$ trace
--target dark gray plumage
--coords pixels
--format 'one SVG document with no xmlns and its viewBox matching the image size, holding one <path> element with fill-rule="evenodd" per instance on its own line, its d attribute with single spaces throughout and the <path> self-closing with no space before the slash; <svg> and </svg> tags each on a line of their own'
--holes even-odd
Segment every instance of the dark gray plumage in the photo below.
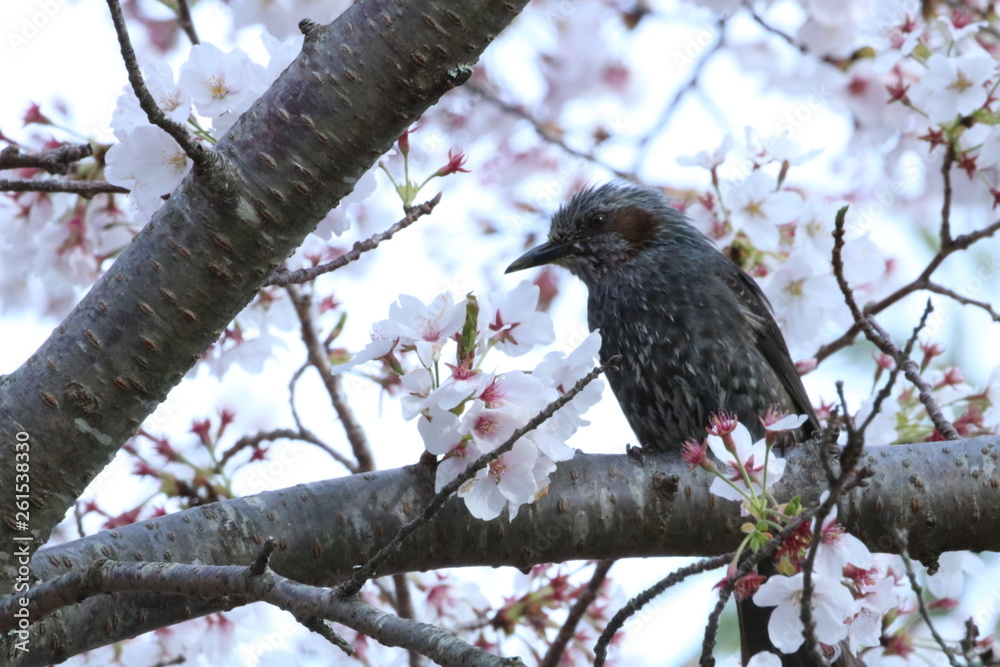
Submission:
<svg viewBox="0 0 1000 667">
<path fill-rule="evenodd" d="M 507 268 L 509 272 L 549 263 L 566 267 L 589 287 L 588 323 L 602 334 L 601 360 L 621 355 L 617 370 L 608 372 L 608 380 L 628 420 L 643 447 L 653 451 L 678 452 L 684 439 L 703 439 L 710 415 L 724 410 L 734 413 L 756 438 L 764 435 L 760 419 L 772 404 L 786 411 L 810 415 L 804 433 L 818 428 L 818 422 L 766 298 L 754 280 L 723 254 L 658 192 L 630 184 L 613 183 L 579 192 L 553 216 L 548 242 L 526 253 Z"/>
</svg>

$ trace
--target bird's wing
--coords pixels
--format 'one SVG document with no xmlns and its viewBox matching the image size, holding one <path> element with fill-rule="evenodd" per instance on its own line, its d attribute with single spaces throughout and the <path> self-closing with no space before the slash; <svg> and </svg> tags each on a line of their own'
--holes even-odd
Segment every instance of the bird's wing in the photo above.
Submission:
<svg viewBox="0 0 1000 667">
<path fill-rule="evenodd" d="M 780 379 L 784 388 L 796 406 L 799 414 L 806 414 L 812 431 L 818 430 L 819 422 L 803 384 L 793 362 L 782 334 L 775 320 L 771 306 L 767 298 L 757 283 L 733 262 L 727 261 L 721 277 L 737 297 L 748 321 L 755 332 L 757 347 Z"/>
</svg>

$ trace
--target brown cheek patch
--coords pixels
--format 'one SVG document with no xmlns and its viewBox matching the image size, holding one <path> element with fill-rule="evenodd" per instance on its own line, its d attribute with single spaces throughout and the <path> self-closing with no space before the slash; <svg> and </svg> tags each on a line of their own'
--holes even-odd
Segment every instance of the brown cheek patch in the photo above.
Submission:
<svg viewBox="0 0 1000 667">
<path fill-rule="evenodd" d="M 608 226 L 609 231 L 615 231 L 630 243 L 637 252 L 649 244 L 654 238 L 657 226 L 657 221 L 654 215 L 644 208 L 629 208 L 616 213 Z"/>
</svg>

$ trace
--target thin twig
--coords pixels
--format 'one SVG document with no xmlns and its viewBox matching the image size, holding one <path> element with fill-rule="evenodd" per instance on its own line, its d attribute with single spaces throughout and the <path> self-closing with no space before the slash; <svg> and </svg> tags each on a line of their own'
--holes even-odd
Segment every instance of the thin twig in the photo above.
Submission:
<svg viewBox="0 0 1000 667">
<path fill-rule="evenodd" d="M 932 275 L 945 259 L 954 253 L 966 249 L 981 239 L 991 237 L 1000 230 L 1000 219 L 984 228 L 953 238 L 947 246 L 942 246 L 917 277 L 912 281 L 875 303 L 866 305 L 864 309 L 865 314 L 876 315 L 912 293 L 930 288 Z M 854 323 L 838 338 L 820 347 L 813 356 L 818 363 L 843 348 L 853 343 L 858 333 L 862 331 L 861 326 L 855 318 Z"/>
<path fill-rule="evenodd" d="M 66 180 L 0 179 L 0 192 L 31 192 L 64 193 L 76 194 L 88 198 L 103 193 L 129 194 L 130 190 L 104 181 L 74 180 Z"/>
<path fill-rule="evenodd" d="M 73 164 L 93 154 L 93 147 L 89 144 L 68 144 L 52 149 L 45 150 L 35 153 L 22 153 L 17 146 L 9 145 L 0 151 L 0 170 L 20 168 L 37 168 L 51 174 L 67 174 Z"/>
<path fill-rule="evenodd" d="M 882 404 L 891 392 L 899 373 L 903 368 L 899 363 L 894 363 L 893 367 L 890 371 L 886 384 L 877 395 L 869 414 L 859 429 L 862 436 L 867 428 L 872 422 L 880 411 Z M 908 359 L 918 338 L 919 333 L 926 324 L 929 315 L 931 311 L 929 300 L 924 312 L 918 324 L 914 329 L 902 354 Z"/>
<path fill-rule="evenodd" d="M 258 445 L 262 442 L 283 439 L 304 441 L 317 447 L 322 450 L 353 474 L 358 472 L 356 464 L 335 450 L 309 430 L 300 427 L 299 430 L 280 428 L 248 435 L 242 437 L 222 454 L 216 466 L 216 471 L 220 471 L 233 456 L 244 449 Z"/>
<path fill-rule="evenodd" d="M 734 557 L 733 552 L 716 557 L 704 559 L 675 571 L 634 597 L 612 617 L 599 637 L 594 649 L 595 655 L 594 667 L 601 667 L 605 664 L 608 647 L 616 634 L 628 619 L 656 597 L 669 588 L 680 583 L 689 576 L 712 570 L 726 565 Z"/>
<path fill-rule="evenodd" d="M 292 284 L 309 282 L 321 275 L 337 270 L 360 258 L 362 254 L 374 249 L 382 242 L 392 238 L 394 234 L 404 229 L 423 216 L 431 213 L 440 201 L 442 193 L 438 193 L 435 197 L 419 205 L 407 208 L 405 217 L 400 220 L 384 231 L 376 234 L 363 241 L 356 242 L 351 251 L 330 262 L 310 268 L 290 272 L 280 267 L 264 284 L 285 287 Z"/>
<path fill-rule="evenodd" d="M 719 599 L 708 618 L 702 648 L 702 653 L 699 663 L 702 667 L 714 667 L 715 661 L 713 654 L 721 615 L 733 591 L 738 580 L 745 576 L 756 567 L 759 562 L 773 554 L 775 550 L 805 522 L 812 518 L 814 510 L 808 509 L 790 522 L 780 533 L 766 542 L 758 551 L 746 554 L 734 572 L 729 577 L 719 590 Z M 731 553 L 728 558 L 733 558 Z"/>
<path fill-rule="evenodd" d="M 277 542 L 274 537 L 268 536 L 254 561 L 248 568 L 248 574 L 251 576 L 258 576 L 264 573 L 267 569 L 270 557 L 277 546 Z"/>
<path fill-rule="evenodd" d="M 880 349 L 894 357 L 896 363 L 902 365 L 904 374 L 907 378 L 918 390 L 919 399 L 924 406 L 936 429 L 947 440 L 959 440 L 960 436 L 954 426 L 944 415 L 937 401 L 933 395 L 933 388 L 921 377 L 917 363 L 903 354 L 892 342 L 887 332 L 870 315 L 866 318 L 879 335 L 878 337 L 882 342 Z M 932 310 L 930 300 L 928 300 L 928 311 Z"/>
<path fill-rule="evenodd" d="M 362 427 L 356 418 L 343 393 L 341 376 L 331 373 L 328 353 L 320 341 L 313 322 L 310 294 L 301 292 L 295 285 L 288 284 L 285 288 L 289 294 L 300 323 L 300 336 L 307 349 L 308 361 L 318 372 L 334 408 L 341 422 L 355 458 L 357 472 L 367 472 L 376 469 L 371 449 Z"/>
<path fill-rule="evenodd" d="M 620 170 L 602 161 L 590 152 L 579 150 L 570 146 L 552 132 L 546 125 L 519 106 L 505 101 L 478 84 L 467 82 L 464 87 L 505 112 L 528 122 L 540 138 L 549 143 L 558 147 L 567 153 L 601 167 L 621 179 L 633 181 L 637 178 L 636 174 Z"/>
<path fill-rule="evenodd" d="M 575 397 L 592 381 L 607 369 L 614 367 L 618 360 L 617 356 L 607 362 L 593 369 L 564 394 L 549 404 L 540 412 L 521 427 L 515 430 L 506 441 L 495 449 L 482 455 L 436 494 L 418 516 L 402 526 L 393 538 L 376 552 L 363 566 L 357 567 L 351 579 L 339 585 L 335 590 L 336 595 L 349 597 L 357 594 L 366 581 L 372 578 L 389 557 L 395 553 L 410 534 L 436 514 L 450 497 L 492 461 L 512 449 L 515 443 L 526 434 L 534 430 Z"/>
<path fill-rule="evenodd" d="M 316 617 L 301 618 L 297 617 L 298 622 L 311 631 L 319 635 L 341 650 L 348 656 L 353 656 L 355 651 L 353 645 L 334 631 L 326 621 L 320 618 Z"/>
<path fill-rule="evenodd" d="M 908 551 L 907 544 L 908 535 L 901 530 L 894 533 L 895 540 L 907 574 L 911 589 L 915 594 L 918 604 L 920 614 L 926 624 L 934 639 L 948 659 L 949 663 L 952 667 L 961 667 L 953 652 L 938 632 L 931 620 L 922 595 L 923 590 L 917 581 L 916 577 Z"/>
<path fill-rule="evenodd" d="M 955 149 L 954 144 L 949 142 L 945 154 L 942 164 L 941 171 L 943 182 L 943 199 L 941 215 L 941 223 L 939 232 L 941 248 L 948 247 L 952 240 L 950 226 L 950 214 L 952 198 L 951 168 L 955 159 Z"/>
<path fill-rule="evenodd" d="M 185 32 L 193 46 L 200 43 L 193 21 L 188 0 L 177 0 L 177 8 L 178 26 Z"/>
<path fill-rule="evenodd" d="M 597 597 L 610 569 L 615 561 L 611 560 L 603 560 L 597 562 L 595 569 L 590 579 L 579 595 L 568 613 L 567 617 L 543 658 L 538 662 L 538 667 L 557 667 L 561 660 L 570 641 L 573 637 L 577 626 L 587 610 Z"/>
<path fill-rule="evenodd" d="M 828 487 L 829 494 L 816 510 L 812 519 L 814 523 L 810 544 L 801 568 L 803 575 L 803 585 L 800 608 L 800 618 L 803 624 L 804 649 L 814 665 L 827 665 L 826 660 L 819 648 L 812 611 L 812 598 L 813 592 L 812 577 L 815 561 L 819 546 L 823 539 L 823 522 L 842 497 L 849 482 L 856 480 L 867 474 L 865 469 L 856 472 L 855 468 L 864 450 L 864 440 L 863 433 L 848 426 L 848 439 L 840 458 L 841 470 L 838 476 Z M 838 382 L 838 390 L 845 416 L 847 408 L 843 393 L 843 382 Z"/>
<path fill-rule="evenodd" d="M 880 350 L 893 357 L 897 366 L 902 367 L 906 377 L 918 389 L 920 398 L 939 433 L 948 440 L 958 440 L 959 436 L 953 425 L 945 418 L 933 394 L 932 388 L 920 375 L 916 363 L 896 347 L 887 333 L 877 322 L 871 313 L 862 313 L 855 300 L 851 289 L 845 277 L 842 253 L 844 246 L 845 220 L 847 207 L 843 207 L 836 214 L 834 234 L 835 242 L 833 250 L 832 263 L 835 277 L 842 294 L 856 324 L 869 340 Z M 929 300 L 919 328 L 922 327 L 932 308 Z M 912 338 L 906 347 L 911 350 L 915 339 Z"/>
<path fill-rule="evenodd" d="M 306 431 L 296 408 L 295 399 L 296 386 L 298 381 L 310 365 L 307 359 L 293 374 L 289 382 L 289 404 L 293 419 L 299 431 Z"/>
<path fill-rule="evenodd" d="M 144 82 L 134 50 L 132 46 L 123 14 L 118 0 L 107 0 L 107 2 L 118 39 L 120 50 L 127 72 L 129 81 L 142 109 L 150 123 L 162 129 L 173 138 L 197 167 L 205 168 L 218 157 L 214 152 L 209 151 L 190 134 L 184 126 L 167 117 L 157 104 Z"/>
<path fill-rule="evenodd" d="M 1000 323 L 1000 314 L 993 307 L 991 303 L 972 299 L 956 292 L 935 282 L 928 282 L 924 288 L 929 291 L 946 296 L 961 304 L 975 306 L 985 311 L 991 317 L 994 322 Z"/>
<path fill-rule="evenodd" d="M 688 92 L 697 88 L 699 81 L 704 70 L 714 55 L 721 50 L 725 42 L 725 19 L 720 19 L 715 23 L 718 34 L 713 44 L 704 51 L 692 68 L 688 79 L 682 86 L 677 89 L 650 130 L 637 142 L 635 151 L 636 155 L 632 163 L 632 172 L 637 174 L 648 155 L 653 140 L 670 122 L 684 97 Z"/>
</svg>

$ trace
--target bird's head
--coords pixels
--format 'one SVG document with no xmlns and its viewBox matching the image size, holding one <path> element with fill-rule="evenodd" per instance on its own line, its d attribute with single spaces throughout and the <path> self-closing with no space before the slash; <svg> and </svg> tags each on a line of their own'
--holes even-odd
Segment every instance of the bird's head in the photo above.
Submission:
<svg viewBox="0 0 1000 667">
<path fill-rule="evenodd" d="M 554 264 L 565 267 L 590 286 L 617 272 L 655 245 L 660 245 L 676 236 L 702 236 L 688 224 L 680 212 L 668 206 L 664 197 L 656 191 L 626 183 L 610 183 L 599 187 L 585 189 L 574 196 L 552 216 L 548 241 L 530 250 L 515 261 L 506 269 L 507 273 L 547 264 Z"/>
</svg>

